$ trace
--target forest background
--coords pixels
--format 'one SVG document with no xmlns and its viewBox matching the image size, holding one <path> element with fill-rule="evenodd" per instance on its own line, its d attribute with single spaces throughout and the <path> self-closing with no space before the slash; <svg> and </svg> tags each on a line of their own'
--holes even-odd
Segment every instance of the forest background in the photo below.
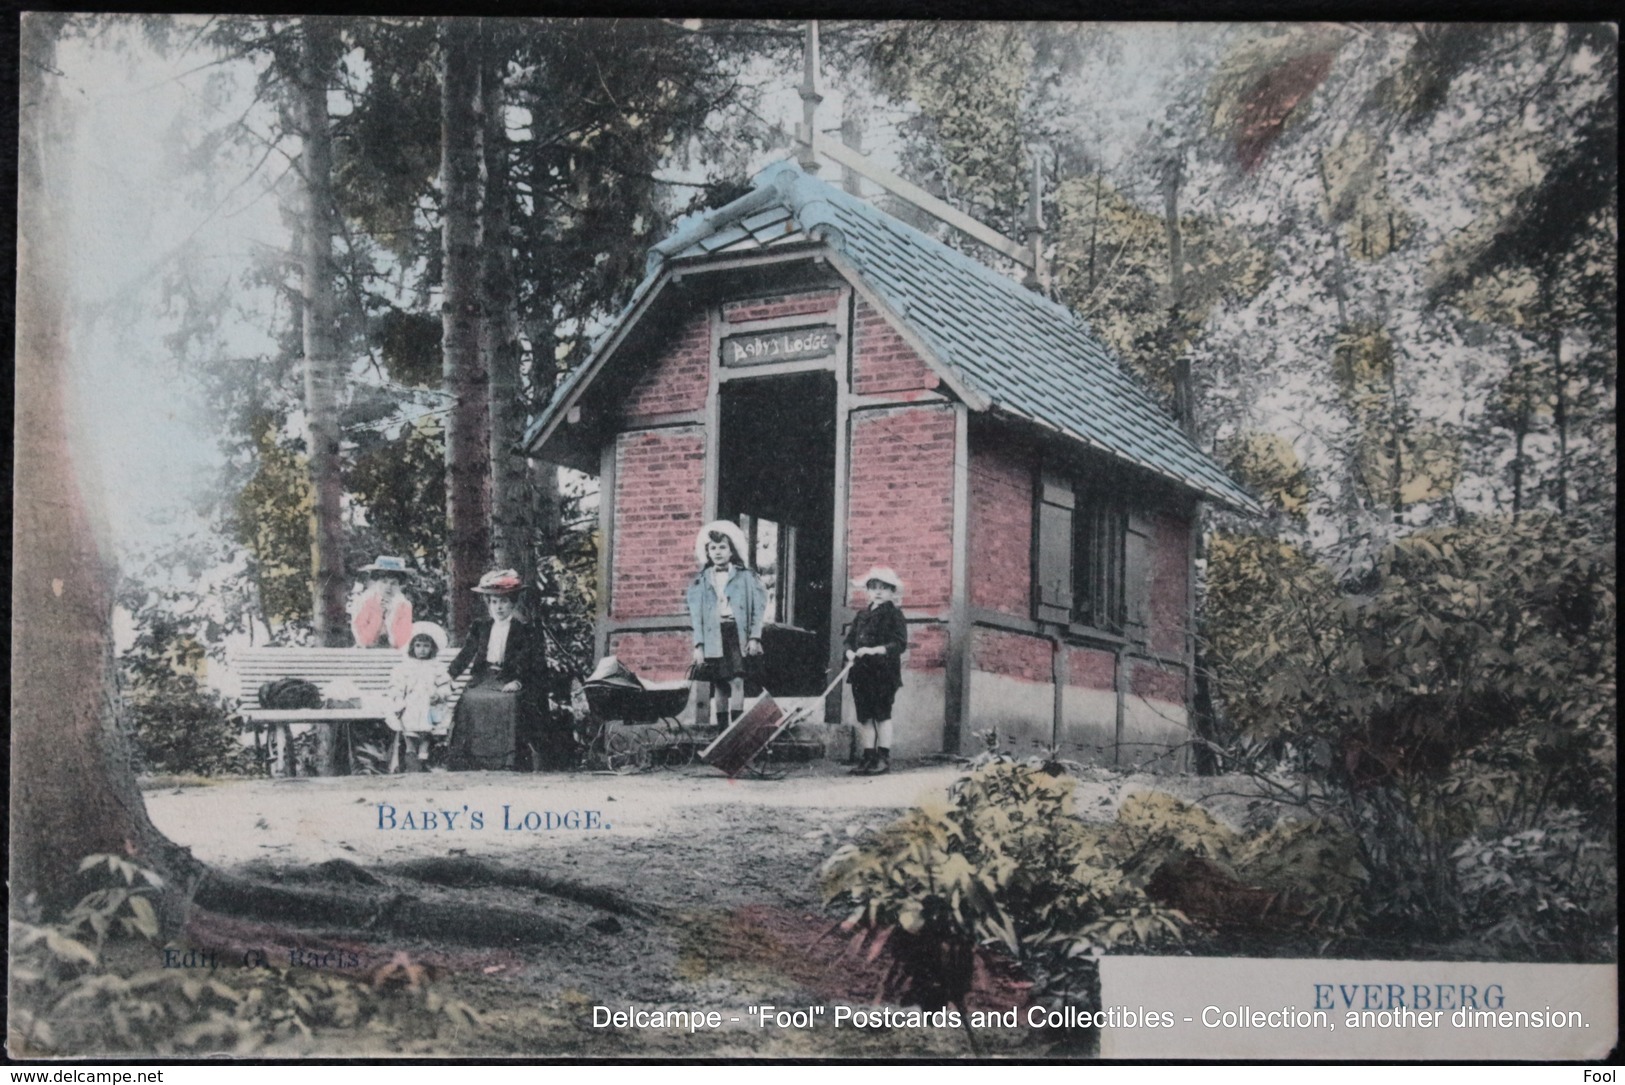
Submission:
<svg viewBox="0 0 1625 1085">
<path fill-rule="evenodd" d="M 1009 235 L 1021 236 L 1036 162 L 1055 298 L 1074 308 L 1270 510 L 1263 520 L 1209 512 L 1202 538 L 1200 742 L 1212 768 L 1249 771 L 1353 831 L 1369 930 L 1475 931 L 1504 952 L 1588 960 L 1613 953 L 1617 29 L 1582 25 L 1118 25 L 825 23 L 827 121 L 918 184 Z M 144 772 L 242 772 L 240 747 L 208 668 L 232 643 L 343 643 L 351 571 L 383 552 L 410 557 L 419 616 L 466 628 L 467 584 L 492 562 L 523 568 L 560 638 L 556 664 L 585 667 L 592 592 L 591 484 L 509 455 L 524 428 L 642 278 L 644 254 L 680 217 L 738 196 L 753 169 L 787 153 L 803 41 L 799 25 L 700 21 L 34 16 L 25 23 L 25 113 L 49 118 L 43 143 L 62 183 L 23 189 L 60 229 L 70 449 L 81 482 L 106 491 L 108 552 L 118 551 L 119 722 Z M 40 829 L 36 878 L 92 849 L 56 848 Z M 869 189 L 892 212 L 973 252 L 973 245 Z"/>
</svg>

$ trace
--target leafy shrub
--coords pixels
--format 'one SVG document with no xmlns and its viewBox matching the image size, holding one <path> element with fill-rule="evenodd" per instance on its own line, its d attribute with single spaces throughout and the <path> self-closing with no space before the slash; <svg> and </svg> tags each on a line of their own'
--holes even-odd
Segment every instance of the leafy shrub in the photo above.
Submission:
<svg viewBox="0 0 1625 1085">
<path fill-rule="evenodd" d="M 1244 833 L 1232 829 L 1201 808 L 1159 791 L 1128 796 L 1120 806 L 1115 822 L 1100 829 L 1104 848 L 1132 882 L 1144 886 L 1154 899 L 1180 908 L 1190 918 L 1213 926 L 1295 928 L 1341 935 L 1356 930 L 1362 921 L 1366 874 L 1352 835 L 1328 821 L 1284 819 L 1265 829 Z"/>
<path fill-rule="evenodd" d="M 119 676 L 139 767 L 144 772 L 210 776 L 244 774 L 252 768 L 252 754 L 242 745 L 227 702 L 200 681 L 206 665 L 206 650 L 187 622 L 159 605 L 145 605 L 133 610 L 138 632 L 132 645 L 120 658 Z"/>
<path fill-rule="evenodd" d="M 1578 812 L 1565 811 L 1546 817 L 1544 825 L 1495 838 L 1469 837 L 1451 855 L 1462 890 L 1465 926 L 1474 942 L 1497 949 L 1499 955 L 1540 960 L 1558 958 L 1577 961 L 1605 958 L 1617 954 L 1617 873 L 1614 849 L 1606 839 L 1588 830 Z"/>
<path fill-rule="evenodd" d="M 1373 935 L 1446 940 L 1497 927 L 1474 912 L 1491 898 L 1470 899 L 1454 856 L 1466 841 L 1506 840 L 1545 825 L 1553 810 L 1575 810 L 1591 835 L 1609 831 L 1614 814 L 1617 631 L 1613 548 L 1563 518 L 1530 513 L 1515 521 L 1489 519 L 1413 534 L 1385 550 L 1370 569 L 1341 583 L 1307 553 L 1274 539 L 1231 537 L 1215 540 L 1209 572 L 1208 652 L 1235 735 L 1225 767 L 1251 771 L 1277 797 L 1351 829 L 1367 874 L 1365 906 Z M 1298 786 L 1272 775 L 1260 755 L 1274 756 L 1304 777 Z M 1579 846 L 1580 837 L 1546 834 L 1545 847 Z M 1555 869 L 1584 869 L 1577 851 Z"/>
<path fill-rule="evenodd" d="M 80 863 L 81 873 L 111 876 L 112 884 L 89 892 L 66 914 L 50 922 L 25 914 L 10 921 L 12 995 L 8 1046 L 15 1057 L 127 1052 L 149 1055 L 247 1054 L 283 1040 L 313 1038 L 319 1030 L 375 1029 L 380 1048 L 394 1049 L 403 1038 L 435 1035 L 442 1025 L 458 1029 L 483 1027 L 473 1009 L 430 990 L 423 969 L 402 958 L 376 973 L 370 985 L 312 968 L 255 968 L 213 972 L 161 967 L 123 973 L 109 962 L 110 943 L 129 940 L 156 948 L 161 933 L 153 896 L 164 887 L 158 874 L 113 855 L 92 855 Z"/>
<path fill-rule="evenodd" d="M 992 755 L 952 786 L 946 804 L 914 808 L 890 826 L 869 832 L 833 853 L 821 867 L 825 900 L 847 911 L 841 929 L 855 932 L 854 946 L 891 959 L 885 993 L 898 1002 L 934 1009 L 961 1003 L 972 982 L 974 954 L 979 945 L 997 946 L 1017 961 L 1035 982 L 1040 1000 L 1088 1005 L 1093 957 L 1108 950 L 1141 949 L 1179 940 L 1183 925 L 1180 915 L 1151 902 L 1103 846 L 1100 834 L 1069 814 L 1074 780 L 1046 771 L 1042 763 Z"/>
</svg>

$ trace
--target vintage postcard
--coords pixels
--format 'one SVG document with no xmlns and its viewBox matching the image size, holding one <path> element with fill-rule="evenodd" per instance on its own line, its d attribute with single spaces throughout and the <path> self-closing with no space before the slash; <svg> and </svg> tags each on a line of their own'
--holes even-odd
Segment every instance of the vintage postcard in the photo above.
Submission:
<svg viewBox="0 0 1625 1085">
<path fill-rule="evenodd" d="M 1616 685 L 1617 25 L 1072 23 L 32 14 L 23 17 L 16 385 L 8 1052 L 13 1059 L 244 1057 L 1591 1060 L 1617 1046 Z"/>
</svg>

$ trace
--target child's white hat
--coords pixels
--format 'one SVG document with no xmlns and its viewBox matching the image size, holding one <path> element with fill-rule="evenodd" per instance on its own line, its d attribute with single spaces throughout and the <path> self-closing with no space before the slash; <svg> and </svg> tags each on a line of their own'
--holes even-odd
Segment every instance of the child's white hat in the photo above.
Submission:
<svg viewBox="0 0 1625 1085">
<path fill-rule="evenodd" d="M 866 588 L 868 583 L 872 581 L 878 581 L 894 589 L 901 596 L 903 589 L 903 581 L 891 567 L 875 565 L 865 575 L 852 581 L 853 587 Z"/>
<path fill-rule="evenodd" d="M 696 537 L 694 553 L 696 563 L 702 566 L 710 564 L 707 549 L 711 533 L 719 533 L 730 539 L 736 553 L 747 569 L 751 564 L 747 541 L 743 532 L 735 523 L 725 520 L 715 520 L 702 527 Z"/>
<path fill-rule="evenodd" d="M 402 652 L 410 657 L 412 643 L 420 636 L 427 636 L 435 643 L 437 656 L 446 650 L 449 638 L 445 630 L 436 623 L 428 621 L 417 621 L 412 624 L 409 635 L 402 647 Z"/>
</svg>

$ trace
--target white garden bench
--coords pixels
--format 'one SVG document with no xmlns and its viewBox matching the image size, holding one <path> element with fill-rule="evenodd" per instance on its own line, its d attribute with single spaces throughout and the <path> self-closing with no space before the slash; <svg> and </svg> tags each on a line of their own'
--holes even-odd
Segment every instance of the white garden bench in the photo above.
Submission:
<svg viewBox="0 0 1625 1085">
<path fill-rule="evenodd" d="M 399 651 L 380 649 L 305 647 L 262 647 L 235 650 L 228 661 L 237 679 L 239 717 L 254 729 L 255 745 L 265 769 L 280 768 L 285 776 L 295 774 L 290 752 L 294 726 L 319 728 L 317 775 L 334 775 L 349 725 L 357 722 L 383 721 L 388 713 L 390 676 L 403 657 Z M 358 700 L 358 707 L 295 709 L 270 709 L 259 706 L 259 689 L 266 683 L 286 678 L 300 678 L 314 683 L 326 700 Z M 466 673 L 452 682 L 450 710 L 469 679 Z M 261 734 L 268 736 L 262 749 Z"/>
</svg>

